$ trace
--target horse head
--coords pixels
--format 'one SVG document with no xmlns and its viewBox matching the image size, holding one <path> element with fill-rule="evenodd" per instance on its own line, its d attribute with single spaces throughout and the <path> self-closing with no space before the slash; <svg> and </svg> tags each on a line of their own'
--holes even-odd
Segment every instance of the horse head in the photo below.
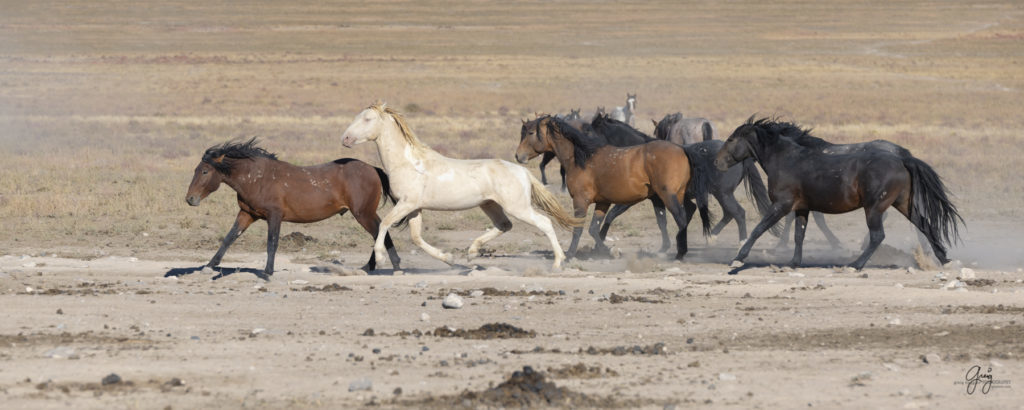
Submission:
<svg viewBox="0 0 1024 410">
<path fill-rule="evenodd" d="M 741 125 L 731 134 L 717 154 L 714 163 L 719 170 L 724 171 L 736 164 L 750 157 L 756 157 L 756 153 L 754 149 L 754 145 L 758 140 L 758 132 L 756 124 L 750 121 Z"/>
<path fill-rule="evenodd" d="M 368 107 L 358 114 L 344 132 L 341 137 L 343 146 L 350 148 L 355 145 L 369 141 L 374 141 L 380 136 L 385 113 L 387 109 L 386 103 L 379 103 Z"/>
<path fill-rule="evenodd" d="M 216 168 L 215 164 L 222 164 L 226 158 L 223 154 L 218 157 L 211 159 L 212 164 L 204 159 L 196 167 L 192 181 L 189 186 L 186 196 L 186 202 L 191 206 L 198 206 L 201 200 L 218 189 L 225 176 Z"/>
<path fill-rule="evenodd" d="M 518 163 L 525 163 L 531 159 L 541 154 L 550 150 L 547 143 L 539 136 L 539 123 L 547 116 L 537 116 L 539 117 L 529 121 L 524 121 L 521 130 L 521 141 L 516 151 L 515 157 Z"/>
</svg>

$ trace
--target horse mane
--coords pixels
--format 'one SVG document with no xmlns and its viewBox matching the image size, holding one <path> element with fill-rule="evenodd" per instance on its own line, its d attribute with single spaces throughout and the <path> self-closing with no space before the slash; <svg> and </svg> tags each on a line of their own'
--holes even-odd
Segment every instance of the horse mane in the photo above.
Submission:
<svg viewBox="0 0 1024 410">
<path fill-rule="evenodd" d="M 654 135 L 657 139 L 668 140 L 670 136 L 670 131 L 673 125 L 679 122 L 682 118 L 682 114 L 679 112 L 672 114 L 666 114 L 661 121 L 656 124 L 654 132 Z"/>
<path fill-rule="evenodd" d="M 422 151 L 430 150 L 430 148 L 418 139 L 406 123 L 404 118 L 401 113 L 394 109 L 386 106 L 386 103 L 381 103 L 379 102 L 367 107 L 376 111 L 381 115 L 386 114 L 390 115 L 395 122 L 405 140 L 415 149 Z"/>
<path fill-rule="evenodd" d="M 276 155 L 265 150 L 257 145 L 257 138 L 253 137 L 247 141 L 234 140 L 210 147 L 205 152 L 201 161 L 213 166 L 217 171 L 225 175 L 230 175 L 236 160 L 242 159 L 261 158 L 265 158 L 273 160 L 277 160 Z"/>
<path fill-rule="evenodd" d="M 549 130 L 557 132 L 574 145 L 574 159 L 578 167 L 584 168 L 590 157 L 600 148 L 608 144 L 596 138 L 587 135 L 573 127 L 565 121 L 554 117 L 547 116 L 548 121 L 547 126 Z M 542 122 L 538 121 L 538 128 Z"/>
<path fill-rule="evenodd" d="M 654 139 L 624 122 L 614 119 L 607 115 L 599 115 L 594 117 L 590 124 L 594 131 L 604 136 L 608 143 L 618 146 L 633 145 L 639 142 L 648 142 Z M 637 139 L 635 141 L 629 139 Z"/>
</svg>

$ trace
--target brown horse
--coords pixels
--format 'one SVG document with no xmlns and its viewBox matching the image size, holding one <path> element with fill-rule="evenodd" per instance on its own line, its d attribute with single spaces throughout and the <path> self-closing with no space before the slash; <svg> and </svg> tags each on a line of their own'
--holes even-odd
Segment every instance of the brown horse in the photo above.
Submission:
<svg viewBox="0 0 1024 410">
<path fill-rule="evenodd" d="M 589 230 L 595 241 L 594 252 L 607 252 L 599 228 L 603 219 L 611 204 L 630 205 L 656 197 L 671 213 L 678 227 L 676 259 L 682 259 L 687 252 L 686 229 L 690 215 L 697 207 L 684 199 L 691 177 L 689 160 L 685 151 L 680 146 L 664 141 L 655 141 L 631 147 L 616 147 L 579 131 L 568 123 L 553 117 L 540 117 L 537 123 L 537 138 L 552 148 L 561 163 L 565 165 L 567 185 L 572 198 L 576 217 L 585 217 L 590 204 L 596 204 L 595 211 Z M 569 259 L 575 255 L 582 229 L 574 228 L 573 237 L 568 253 Z"/>
<path fill-rule="evenodd" d="M 229 142 L 207 149 L 195 171 L 186 196 L 187 204 L 194 206 L 224 183 L 236 191 L 240 210 L 233 225 L 216 254 L 206 266 L 217 267 L 229 246 L 256 220 L 264 219 L 268 222 L 267 263 L 262 277 L 267 280 L 273 273 L 274 260 L 282 221 L 301 223 L 316 222 L 351 210 L 354 217 L 367 232 L 376 237 L 380 222 L 375 210 L 380 202 L 382 194 L 393 200 L 387 175 L 381 170 L 358 160 L 347 158 L 315 166 L 301 167 L 278 160 L 275 155 L 257 146 L 255 137 L 246 142 Z M 398 270 L 399 258 L 391 240 L 387 236 L 386 246 L 393 265 Z M 363 270 L 375 270 L 375 258 L 372 251 L 369 260 Z"/>
</svg>

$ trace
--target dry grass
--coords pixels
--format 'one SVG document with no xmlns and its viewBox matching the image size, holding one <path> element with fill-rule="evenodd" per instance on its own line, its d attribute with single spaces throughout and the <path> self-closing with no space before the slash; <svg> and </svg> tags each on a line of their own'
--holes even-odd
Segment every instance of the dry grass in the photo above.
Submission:
<svg viewBox="0 0 1024 410">
<path fill-rule="evenodd" d="M 465 158 L 494 157 L 510 159 L 518 141 L 519 119 L 540 112 L 622 105 L 626 91 L 639 93 L 639 127 L 650 132 L 649 120 L 676 111 L 709 117 L 725 134 L 751 114 L 780 115 L 815 128 L 817 135 L 838 142 L 885 138 L 906 146 L 940 171 L 966 216 L 1020 219 L 1024 180 L 1016 176 L 1024 150 L 1019 131 L 1024 120 L 1021 104 L 1022 6 L 1013 2 L 900 3 L 882 2 L 816 2 L 812 3 L 712 2 L 706 4 L 529 2 L 460 5 L 457 11 L 428 2 L 368 3 L 353 8 L 319 3 L 262 2 L 239 13 L 228 4 L 164 1 L 157 7 L 125 8 L 121 2 L 29 2 L 7 5 L 0 19 L 0 219 L 6 231 L 0 250 L 68 245 L 145 252 L 155 249 L 208 249 L 228 228 L 236 209 L 227 187 L 196 210 L 182 200 L 194 166 L 205 147 L 236 137 L 261 136 L 266 147 L 292 163 L 311 164 L 349 155 L 376 163 L 373 147 L 342 148 L 337 138 L 353 115 L 378 98 L 407 111 L 410 125 L 424 141 L 446 155 Z M 325 239 L 323 247 L 363 245 L 365 235 L 348 216 L 344 221 L 297 228 Z M 477 210 L 462 215 L 432 214 L 426 223 L 433 229 L 475 228 L 487 221 Z M 257 225 L 238 246 L 259 250 L 265 230 Z M 627 213 L 625 224 L 651 225 L 648 210 Z"/>
</svg>

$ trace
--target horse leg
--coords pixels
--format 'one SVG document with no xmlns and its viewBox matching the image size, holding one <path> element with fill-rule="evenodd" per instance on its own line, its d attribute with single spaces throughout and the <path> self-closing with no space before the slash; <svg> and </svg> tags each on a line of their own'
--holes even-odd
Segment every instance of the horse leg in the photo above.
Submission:
<svg viewBox="0 0 1024 410">
<path fill-rule="evenodd" d="M 790 235 L 790 229 L 796 216 L 792 215 L 786 215 L 783 230 L 780 235 L 777 243 L 775 247 L 777 249 L 784 249 L 788 247 L 788 243 Z"/>
<path fill-rule="evenodd" d="M 813 212 L 812 215 L 814 218 L 816 224 L 821 231 L 825 236 L 829 243 L 832 249 L 841 249 L 841 242 L 827 226 L 825 222 L 825 218 L 823 213 L 819 212 Z"/>
<path fill-rule="evenodd" d="M 217 267 L 220 263 L 227 250 L 240 235 L 254 222 L 254 218 L 249 214 L 243 211 L 239 211 L 236 220 L 225 237 L 224 238 L 220 247 L 214 256 L 207 265 L 208 267 L 213 268 Z"/>
<path fill-rule="evenodd" d="M 601 240 L 605 240 L 610 227 L 614 220 L 631 208 L 635 204 L 614 204 L 611 208 L 609 212 L 606 213 L 600 232 L 600 236 Z"/>
<path fill-rule="evenodd" d="M 280 212 L 271 212 L 268 216 L 267 220 L 268 226 L 267 253 L 267 261 L 264 273 L 264 279 L 269 279 L 269 277 L 273 275 L 274 267 L 274 262 L 280 234 L 280 230 L 283 216 Z"/>
<path fill-rule="evenodd" d="M 542 184 L 547 185 L 548 182 L 546 177 L 545 168 L 548 163 L 555 157 L 555 153 L 546 152 L 542 154 L 542 159 L 539 166 L 541 176 L 541 180 Z"/>
<path fill-rule="evenodd" d="M 427 243 L 422 237 L 422 213 L 418 210 L 411 214 L 408 220 L 411 238 L 414 244 L 418 245 L 422 249 L 429 255 L 450 265 L 454 265 L 454 257 L 452 254 L 444 252 Z"/>
<path fill-rule="evenodd" d="M 686 206 L 680 204 L 677 196 L 672 194 L 668 194 L 661 199 L 665 204 L 667 209 L 672 215 L 678 227 L 678 232 L 676 236 L 677 250 L 676 260 L 682 260 L 688 250 L 687 237 L 687 227 L 691 212 L 688 212 L 687 208 L 691 207 L 695 209 L 697 205 L 687 202 Z"/>
<path fill-rule="evenodd" d="M 736 221 L 739 237 L 739 243 L 746 239 L 747 235 L 745 216 L 745 211 L 735 198 L 732 192 L 721 192 L 714 194 L 722 209 L 724 214 L 722 220 L 711 231 L 714 239 L 731 219 Z"/>
<path fill-rule="evenodd" d="M 735 267 L 742 264 L 743 260 L 748 256 L 750 251 L 756 240 L 773 226 L 780 220 L 791 212 L 792 204 L 788 203 L 777 202 L 772 205 L 771 210 L 755 227 L 746 241 L 739 251 L 731 265 Z"/>
<path fill-rule="evenodd" d="M 650 197 L 653 206 L 656 219 L 661 235 L 662 243 L 658 253 L 663 253 L 667 252 L 671 244 L 667 229 L 667 225 L 666 208 L 664 203 L 659 197 Z"/>
<path fill-rule="evenodd" d="M 494 201 L 489 201 L 479 206 L 495 225 L 479 237 L 474 240 L 467 252 L 467 261 L 478 255 L 481 246 L 505 232 L 509 231 L 512 227 L 512 223 L 505 214 L 501 206 Z"/>
<path fill-rule="evenodd" d="M 567 259 L 571 260 L 575 257 L 580 237 L 582 233 L 582 227 L 575 227 L 573 230 L 573 234 L 569 249 L 567 253 Z M 588 209 L 590 204 L 588 200 L 574 200 L 574 216 L 577 218 L 585 218 Z"/>
<path fill-rule="evenodd" d="M 796 217 L 795 220 L 796 222 L 794 234 L 794 246 L 795 248 L 793 258 L 790 263 L 793 268 L 798 267 L 802 261 L 802 245 L 808 221 L 807 219 L 809 211 L 807 210 L 797 210 L 795 213 Z"/>
<path fill-rule="evenodd" d="M 885 237 L 883 226 L 883 220 L 882 216 L 887 205 L 880 210 L 875 207 L 865 207 L 865 214 L 869 231 L 869 243 L 867 248 L 859 258 L 853 262 L 850 266 L 857 270 L 861 270 L 866 263 Z"/>
<path fill-rule="evenodd" d="M 910 205 L 908 201 L 898 201 L 892 205 L 900 212 L 917 228 L 917 235 L 923 251 L 927 252 L 925 244 L 927 243 L 931 249 L 934 257 L 939 261 L 942 266 L 950 261 L 947 256 L 947 251 L 938 239 L 938 234 L 932 231 L 932 228 L 927 225 L 927 221 L 923 218 L 916 222 L 910 215 Z"/>
<path fill-rule="evenodd" d="M 595 255 L 610 255 L 610 250 L 604 243 L 600 230 L 601 223 L 604 219 L 610 205 L 609 203 L 599 203 L 595 205 L 595 209 L 588 231 L 594 240 L 595 242 L 593 253 Z"/>
<path fill-rule="evenodd" d="M 385 246 L 391 246 L 393 249 L 393 244 L 387 244 L 390 240 L 389 229 L 395 224 L 413 212 L 417 211 L 417 207 L 409 202 L 400 200 L 384 217 L 381 222 L 377 231 L 373 250 L 373 254 L 375 258 L 375 265 L 383 265 L 385 262 L 384 258 Z M 396 261 L 397 254 L 393 254 L 391 259 Z"/>
<path fill-rule="evenodd" d="M 369 233 L 375 238 L 378 234 L 381 221 L 372 208 L 369 211 L 353 212 L 353 215 L 358 223 Z M 400 260 L 395 249 L 389 233 L 385 235 L 385 245 L 394 270 L 400 269 Z M 376 255 L 375 251 L 371 249 L 371 253 L 368 261 L 361 269 L 367 272 L 376 271 Z"/>
<path fill-rule="evenodd" d="M 567 189 L 566 180 L 566 176 L 565 178 L 566 172 L 564 166 L 560 166 L 560 175 L 562 180 L 562 184 L 561 189 L 564 193 Z"/>
<path fill-rule="evenodd" d="M 554 256 L 554 261 L 551 269 L 557 270 L 561 268 L 561 264 L 567 258 L 559 243 L 550 219 L 546 216 L 538 212 L 532 206 L 527 205 L 518 207 L 504 207 L 503 210 L 512 216 L 520 220 L 532 225 L 544 233 L 550 241 Z M 578 241 L 579 234 L 582 228 L 577 228 L 573 230 L 576 235 L 573 239 Z M 584 208 L 584 216 L 586 209 Z"/>
</svg>

